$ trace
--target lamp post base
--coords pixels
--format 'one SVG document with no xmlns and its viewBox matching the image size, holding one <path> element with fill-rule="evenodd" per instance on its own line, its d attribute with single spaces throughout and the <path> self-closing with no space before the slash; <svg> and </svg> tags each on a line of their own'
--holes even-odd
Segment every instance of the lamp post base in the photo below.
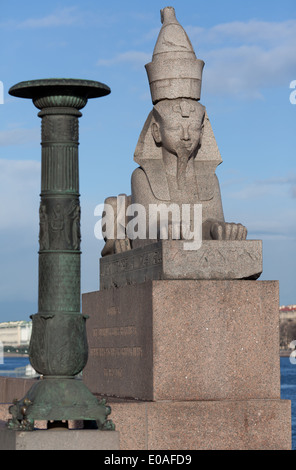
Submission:
<svg viewBox="0 0 296 470">
<path fill-rule="evenodd" d="M 106 405 L 104 400 L 99 401 L 88 389 L 81 379 L 69 377 L 65 378 L 60 377 L 56 378 L 51 376 L 40 380 L 34 384 L 23 399 L 14 403 L 10 408 L 12 418 L 8 423 L 9 429 L 29 431 L 34 429 L 34 421 L 56 421 L 71 420 L 96 421 L 99 430 L 114 430 L 114 426 L 113 421 L 106 419 L 111 412 L 110 407 Z"/>
</svg>

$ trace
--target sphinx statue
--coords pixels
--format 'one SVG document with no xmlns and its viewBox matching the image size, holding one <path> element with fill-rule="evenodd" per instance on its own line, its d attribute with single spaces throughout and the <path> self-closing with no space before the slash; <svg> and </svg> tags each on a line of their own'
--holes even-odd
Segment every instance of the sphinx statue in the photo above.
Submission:
<svg viewBox="0 0 296 470">
<path fill-rule="evenodd" d="M 202 206 L 202 240 L 246 240 L 248 230 L 242 224 L 225 222 L 218 179 L 214 171 L 222 160 L 205 107 L 200 102 L 201 87 L 204 62 L 196 57 L 193 47 L 185 31 L 176 18 L 174 8 L 167 7 L 161 11 L 162 26 L 154 49 L 152 61 L 146 65 L 153 107 L 144 125 L 135 150 L 134 161 L 140 166 L 134 170 L 131 180 L 131 196 L 121 195 L 125 211 L 131 204 L 145 208 L 136 222 L 145 227 L 144 236 L 130 238 L 128 233 L 124 232 L 129 220 L 128 209 L 120 221 L 120 227 L 126 235 L 119 237 L 115 228 L 112 237 L 105 235 L 105 245 L 102 252 L 102 256 L 118 253 L 140 247 L 156 239 L 167 238 L 174 238 L 174 225 L 185 221 L 170 219 L 165 237 L 158 228 L 152 238 L 149 229 L 149 208 L 156 205 L 172 206 L 181 208 L 185 205 L 193 206 L 198 204 Z M 112 212 L 104 211 L 103 226 L 108 224 L 113 216 L 112 225 L 118 228 L 118 200 L 115 196 L 105 199 L 105 204 L 113 208 Z M 194 211 L 191 211 L 187 223 L 182 225 L 182 229 L 176 231 L 180 238 L 186 238 L 184 231 L 192 231 Z"/>
</svg>

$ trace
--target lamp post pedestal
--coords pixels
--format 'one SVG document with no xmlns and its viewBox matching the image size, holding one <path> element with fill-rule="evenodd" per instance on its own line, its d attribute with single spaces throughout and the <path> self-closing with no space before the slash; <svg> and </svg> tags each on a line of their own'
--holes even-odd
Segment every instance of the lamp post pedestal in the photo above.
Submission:
<svg viewBox="0 0 296 470">
<path fill-rule="evenodd" d="M 79 143 L 78 118 L 82 116 L 80 111 L 90 98 L 100 97 L 110 93 L 110 89 L 102 83 L 87 80 L 65 79 L 46 79 L 18 83 L 8 91 L 13 96 L 32 99 L 34 104 L 40 111 L 38 115 L 42 120 L 42 143 L 41 186 L 39 249 L 39 276 L 38 313 L 32 316 L 33 326 L 29 352 L 29 356 L 32 366 L 42 377 L 29 391 L 23 399 L 14 403 L 10 410 L 13 417 L 8 426 L 14 429 L 33 429 L 35 420 L 59 421 L 66 420 L 91 420 L 97 422 L 99 429 L 113 429 L 113 423 L 106 419 L 111 411 L 104 401 L 99 402 L 77 376 L 87 364 L 88 351 L 85 322 L 87 317 L 80 313 L 80 258 L 81 254 L 78 147 Z"/>
</svg>

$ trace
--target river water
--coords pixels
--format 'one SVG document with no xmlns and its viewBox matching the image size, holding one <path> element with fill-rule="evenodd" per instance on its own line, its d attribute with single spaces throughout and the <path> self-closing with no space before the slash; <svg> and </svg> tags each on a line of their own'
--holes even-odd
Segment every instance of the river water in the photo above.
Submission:
<svg viewBox="0 0 296 470">
<path fill-rule="evenodd" d="M 293 450 L 296 450 L 296 364 L 292 364 L 289 357 L 281 357 L 280 361 L 281 367 L 281 398 L 291 400 L 292 410 L 292 446 Z M 4 364 L 0 364 L 0 375 L 6 375 L 4 376 L 14 377 L 21 376 L 21 372 L 24 370 L 25 366 L 29 364 L 29 357 L 5 357 Z"/>
<path fill-rule="evenodd" d="M 22 375 L 22 371 L 24 371 L 24 369 L 29 363 L 29 358 L 25 356 L 8 356 L 4 357 L 4 364 L 0 363 L 0 375 L 8 377 L 18 377 Z"/>
<path fill-rule="evenodd" d="M 292 414 L 292 446 L 293 450 L 296 450 L 296 364 L 292 364 L 289 357 L 281 357 L 280 361 L 281 367 L 281 398 L 291 400 Z"/>
</svg>

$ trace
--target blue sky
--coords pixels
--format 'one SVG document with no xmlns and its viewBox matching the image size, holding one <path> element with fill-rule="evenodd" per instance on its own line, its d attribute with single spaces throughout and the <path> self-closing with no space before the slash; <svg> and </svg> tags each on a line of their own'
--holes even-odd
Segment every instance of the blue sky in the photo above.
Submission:
<svg viewBox="0 0 296 470">
<path fill-rule="evenodd" d="M 1 80 L 4 85 L 4 104 L 0 105 L 0 321 L 28 319 L 30 314 L 37 312 L 38 282 L 38 217 L 40 182 L 40 120 L 31 101 L 10 97 L 7 89 L 23 80 L 56 77 L 93 79 L 106 83 L 111 89 L 110 96 L 89 101 L 80 120 L 80 183 L 82 214 L 82 292 L 97 290 L 99 286 L 98 273 L 100 252 L 103 244 L 94 237 L 94 226 L 97 221 L 93 211 L 107 196 L 130 193 L 130 176 L 135 167 L 133 155 L 141 129 L 152 106 L 144 64 L 150 61 L 160 27 L 160 9 L 169 6 L 175 7 L 177 18 L 189 35 L 197 56 L 205 61 L 201 103 L 206 106 L 223 160 L 217 171 L 221 187 L 224 211 L 227 221 L 242 222 L 249 230 L 248 239 L 263 239 L 264 270 L 261 280 L 280 280 L 280 304 L 296 303 L 296 174 L 295 141 L 296 107 L 289 101 L 291 81 L 296 80 L 296 0 L 249 0 L 245 2 L 234 0 L 208 0 L 204 3 L 193 0 L 173 0 L 169 3 L 157 0 L 144 1 L 136 0 L 102 2 L 98 0 L 29 1 L 12 0 L 1 4 L 0 30 L 1 50 Z"/>
</svg>

